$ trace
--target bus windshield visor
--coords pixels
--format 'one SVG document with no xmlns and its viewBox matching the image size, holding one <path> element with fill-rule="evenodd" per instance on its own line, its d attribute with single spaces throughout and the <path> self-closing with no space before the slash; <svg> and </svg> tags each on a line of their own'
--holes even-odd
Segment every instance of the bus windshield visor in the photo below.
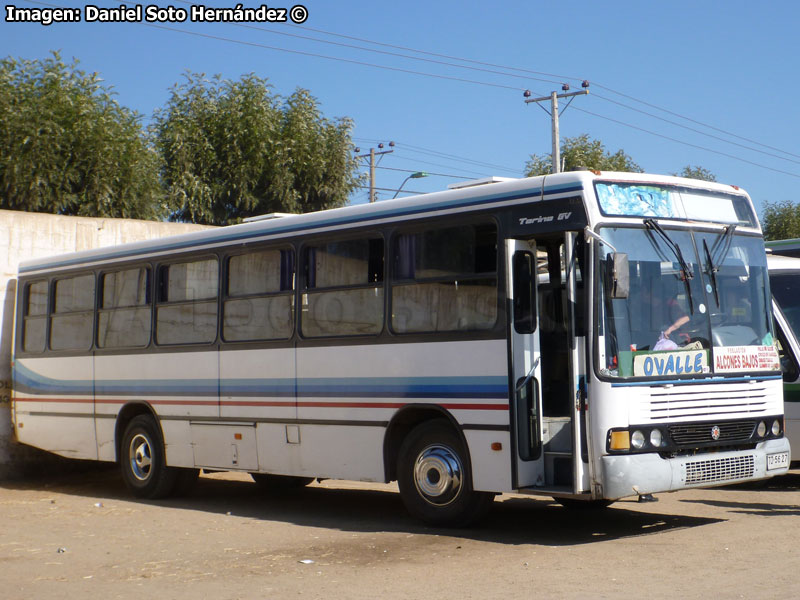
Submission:
<svg viewBox="0 0 800 600">
<path fill-rule="evenodd" d="M 634 216 L 730 223 L 748 227 L 756 227 L 756 219 L 746 196 L 740 195 L 671 186 L 626 183 L 596 182 L 595 189 L 599 206 L 605 216 Z"/>
<path fill-rule="evenodd" d="M 645 228 L 603 228 L 598 232 L 607 243 L 597 241 L 597 355 L 599 374 L 607 377 L 668 379 L 734 374 L 743 375 L 780 370 L 778 353 L 773 338 L 770 296 L 763 242 L 759 236 L 737 235 L 734 224 L 715 232 L 662 228 L 654 219 L 645 219 Z M 627 294 L 615 294 L 614 257 L 621 253 L 627 254 Z"/>
</svg>

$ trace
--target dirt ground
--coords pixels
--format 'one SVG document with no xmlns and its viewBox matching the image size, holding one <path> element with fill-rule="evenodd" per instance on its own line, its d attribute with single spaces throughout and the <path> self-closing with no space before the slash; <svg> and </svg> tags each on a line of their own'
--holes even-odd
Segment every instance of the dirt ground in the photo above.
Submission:
<svg viewBox="0 0 800 600">
<path fill-rule="evenodd" d="M 115 469 L 95 469 L 90 472 L 0 484 L 0 599 L 190 599 L 344 598 L 351 599 L 623 598 L 800 598 L 800 468 L 761 487 L 744 486 L 661 494 L 657 503 L 622 501 L 602 511 L 570 511 L 548 500 L 512 495 L 499 496 L 487 521 L 469 530 L 429 529 L 406 516 L 395 486 L 325 481 L 291 493 L 269 494 L 241 474 L 203 475 L 191 497 L 156 502 L 132 500 L 127 494 Z"/>
</svg>

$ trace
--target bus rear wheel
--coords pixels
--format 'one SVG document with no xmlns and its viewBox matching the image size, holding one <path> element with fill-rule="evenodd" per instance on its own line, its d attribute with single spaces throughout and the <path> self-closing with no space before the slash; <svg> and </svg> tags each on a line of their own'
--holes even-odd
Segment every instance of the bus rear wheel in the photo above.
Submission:
<svg viewBox="0 0 800 600">
<path fill-rule="evenodd" d="M 120 466 L 124 482 L 128 488 L 136 497 L 151 499 L 163 498 L 171 494 L 175 488 L 179 473 L 177 469 L 167 467 L 162 433 L 156 421 L 150 415 L 138 415 L 132 419 L 126 428 L 122 439 L 120 459 Z"/>
<path fill-rule="evenodd" d="M 469 525 L 485 515 L 493 500 L 494 494 L 474 491 L 466 451 L 462 442 L 447 421 L 437 420 L 421 424 L 411 431 L 401 446 L 398 461 L 398 483 L 402 499 L 409 513 L 430 525 L 448 527 L 457 527 Z"/>
</svg>

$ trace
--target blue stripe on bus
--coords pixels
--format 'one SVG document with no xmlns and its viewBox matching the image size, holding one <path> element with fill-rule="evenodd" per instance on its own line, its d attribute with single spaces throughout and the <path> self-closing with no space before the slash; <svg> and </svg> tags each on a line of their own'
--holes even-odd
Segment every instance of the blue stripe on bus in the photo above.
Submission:
<svg viewBox="0 0 800 600">
<path fill-rule="evenodd" d="M 290 397 L 342 397 L 423 398 L 465 398 L 508 399 L 508 381 L 506 376 L 423 377 L 309 378 L 295 379 L 231 379 L 227 380 L 205 379 L 107 380 L 101 380 L 94 383 L 90 380 L 58 380 L 45 377 L 17 364 L 15 368 L 15 384 L 18 391 L 29 394 L 41 395 L 45 394 L 71 396 L 181 396 Z"/>
<path fill-rule="evenodd" d="M 392 397 L 413 398 L 436 397 L 483 398 L 508 399 L 508 379 L 504 376 L 471 376 L 457 377 L 361 378 L 311 378 L 298 380 L 298 397 Z"/>
<path fill-rule="evenodd" d="M 101 255 L 58 260 L 44 264 L 19 267 L 19 274 L 45 269 L 56 268 L 112 259 L 118 259 L 167 251 L 172 251 L 218 243 L 230 243 L 270 235 L 285 234 L 326 227 L 348 225 L 382 219 L 420 214 L 445 209 L 455 209 L 471 207 L 498 202 L 515 200 L 530 197 L 541 197 L 580 191 L 583 190 L 583 185 L 570 183 L 543 189 L 532 190 L 467 199 L 460 201 L 443 201 L 435 203 L 398 209 L 375 210 L 367 214 L 350 216 L 325 218 L 309 223 L 292 225 L 290 221 L 281 224 L 281 219 L 277 220 L 275 225 L 268 228 L 239 233 L 231 233 L 228 228 L 220 228 L 219 233 L 191 239 L 157 244 L 151 248 L 143 248 L 112 250 Z"/>
</svg>

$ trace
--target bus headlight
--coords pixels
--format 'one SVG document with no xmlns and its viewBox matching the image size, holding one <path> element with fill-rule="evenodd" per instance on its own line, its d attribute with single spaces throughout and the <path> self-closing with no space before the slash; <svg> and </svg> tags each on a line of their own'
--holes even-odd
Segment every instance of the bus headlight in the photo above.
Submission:
<svg viewBox="0 0 800 600">
<path fill-rule="evenodd" d="M 650 443 L 653 447 L 657 448 L 662 445 L 663 437 L 662 432 L 658 429 L 653 429 L 650 434 Z"/>
<path fill-rule="evenodd" d="M 635 453 L 650 452 L 663 452 L 672 446 L 667 428 L 648 425 L 634 425 L 628 428 L 609 430 L 606 442 L 608 452 L 631 452 Z"/>
<path fill-rule="evenodd" d="M 781 432 L 781 424 L 779 419 L 775 419 L 772 424 L 771 431 L 772 435 L 774 436 L 778 436 Z"/>
<path fill-rule="evenodd" d="M 765 422 L 761 421 L 758 425 L 757 430 L 757 434 L 759 437 L 763 437 L 766 435 L 767 427 Z"/>
</svg>

